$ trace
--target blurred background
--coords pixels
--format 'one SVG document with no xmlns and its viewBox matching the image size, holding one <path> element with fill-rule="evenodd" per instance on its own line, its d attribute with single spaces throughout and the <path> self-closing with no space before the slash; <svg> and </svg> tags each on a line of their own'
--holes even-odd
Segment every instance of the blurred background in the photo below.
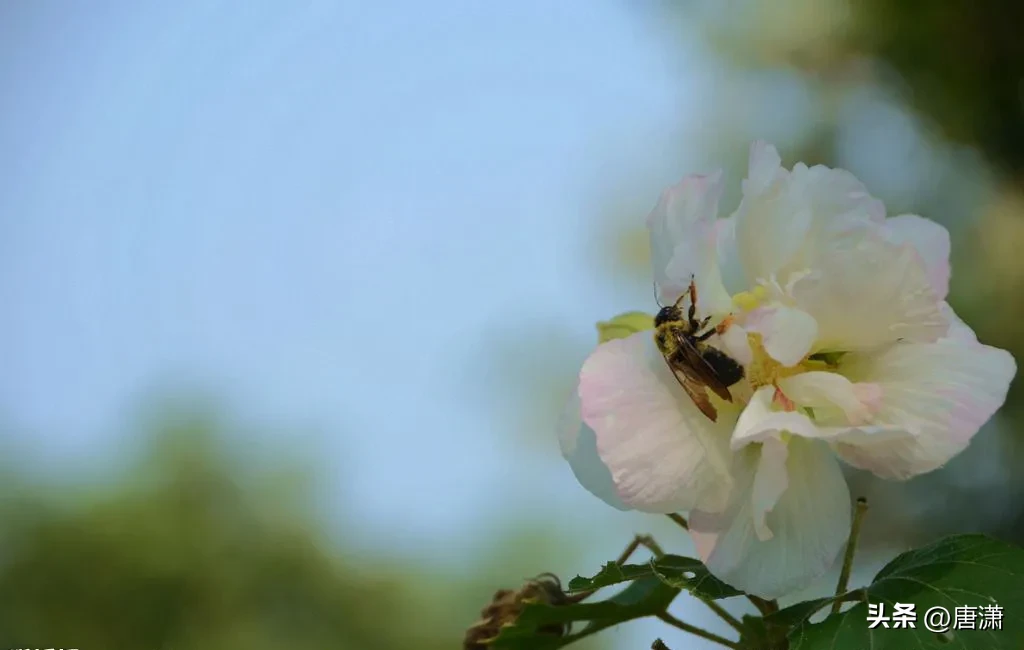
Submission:
<svg viewBox="0 0 1024 650">
<path fill-rule="evenodd" d="M 722 212 L 734 208 L 752 138 L 777 143 L 787 166 L 799 160 L 850 169 L 895 213 L 916 212 L 947 225 L 954 243 L 952 303 L 985 342 L 1024 354 L 1024 45 L 1018 34 L 1024 10 L 1009 0 L 693 2 L 343 2 L 9 2 L 0 3 L 0 534 L 0 647 L 372 650 L 454 648 L 495 591 L 547 570 L 569 579 L 615 557 L 635 532 L 653 532 L 667 549 L 689 554 L 689 542 L 668 520 L 613 511 L 580 488 L 558 453 L 554 427 L 579 365 L 596 342 L 595 322 L 630 309 L 652 310 L 644 219 L 663 187 L 688 173 L 723 168 L 731 182 Z M 1015 382 L 1005 408 L 949 467 L 906 483 L 883 483 L 851 471 L 854 493 L 872 500 L 856 581 L 865 581 L 895 552 L 950 532 L 980 531 L 1024 543 L 1022 382 Z M 643 621 L 602 634 L 589 648 L 646 648 L 658 634 L 674 649 L 713 647 Z M 679 602 L 678 616 L 728 635 L 698 603 Z M 832 575 L 807 593 L 823 594 L 835 583 Z"/>
</svg>

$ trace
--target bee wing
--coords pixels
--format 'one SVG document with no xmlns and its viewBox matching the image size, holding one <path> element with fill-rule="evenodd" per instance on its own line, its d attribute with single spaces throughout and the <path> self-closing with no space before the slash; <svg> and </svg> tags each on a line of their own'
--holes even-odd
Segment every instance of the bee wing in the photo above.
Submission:
<svg viewBox="0 0 1024 650">
<path fill-rule="evenodd" d="M 677 333 L 676 338 L 679 348 L 685 356 L 688 363 L 685 371 L 692 380 L 708 387 L 717 395 L 725 401 L 732 401 L 732 396 L 727 386 L 723 383 L 714 369 L 702 356 L 697 348 L 685 337 Z"/>
<path fill-rule="evenodd" d="M 685 367 L 678 367 L 671 362 L 667 357 L 663 357 L 671 372 L 677 381 L 694 403 L 707 418 L 713 422 L 717 421 L 717 411 L 710 401 L 706 392 L 702 387 L 689 373 Z"/>
</svg>

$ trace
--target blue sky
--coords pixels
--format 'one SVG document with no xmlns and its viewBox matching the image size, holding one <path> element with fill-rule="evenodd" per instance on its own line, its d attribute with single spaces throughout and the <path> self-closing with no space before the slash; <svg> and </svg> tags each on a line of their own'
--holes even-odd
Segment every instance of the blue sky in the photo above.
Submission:
<svg viewBox="0 0 1024 650">
<path fill-rule="evenodd" d="M 386 531 L 397 515 L 422 538 L 444 540 L 452 528 L 476 521 L 505 490 L 503 481 L 514 462 L 539 462 L 537 487 L 510 508 L 589 502 L 556 456 L 522 452 L 508 437 L 478 389 L 503 385 L 474 358 L 496 322 L 514 329 L 517 318 L 543 313 L 589 341 L 593 323 L 615 306 L 587 275 L 599 260 L 592 213 L 601 179 L 671 157 L 664 133 L 684 120 L 687 102 L 679 94 L 680 67 L 642 17 L 612 2 L 421 3 L 411 0 L 382 7 L 366 3 L 223 3 L 36 3 L 8 7 L 0 24 L 0 87 L 6 88 L 0 137 L 0 301 L 6 307 L 0 342 L 0 408 L 7 450 L 52 477 L 106 462 L 130 446 L 134 408 L 174 386 L 198 387 L 226 400 L 234 412 L 287 439 L 246 442 L 314 449 L 340 491 L 332 506 L 360 518 L 370 536 Z M 667 169 L 649 185 L 657 189 L 684 171 Z M 415 322 L 415 345 L 405 328 Z"/>
</svg>

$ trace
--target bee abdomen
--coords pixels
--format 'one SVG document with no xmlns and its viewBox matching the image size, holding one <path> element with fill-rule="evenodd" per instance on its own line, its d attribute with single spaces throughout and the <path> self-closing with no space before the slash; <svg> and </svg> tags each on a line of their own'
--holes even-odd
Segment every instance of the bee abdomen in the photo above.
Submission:
<svg viewBox="0 0 1024 650">
<path fill-rule="evenodd" d="M 744 369 L 739 363 L 720 350 L 709 346 L 702 350 L 701 355 L 714 371 L 723 384 L 727 387 L 737 383 L 744 377 Z"/>
</svg>

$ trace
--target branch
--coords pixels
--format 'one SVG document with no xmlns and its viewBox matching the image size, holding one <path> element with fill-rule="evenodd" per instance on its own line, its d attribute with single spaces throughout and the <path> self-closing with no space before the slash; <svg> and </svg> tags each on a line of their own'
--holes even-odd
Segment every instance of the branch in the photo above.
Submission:
<svg viewBox="0 0 1024 650">
<path fill-rule="evenodd" d="M 679 620 L 667 612 L 663 612 L 656 616 L 665 623 L 694 635 L 736 650 L 741 650 L 741 646 L 735 642 Z"/>
</svg>

